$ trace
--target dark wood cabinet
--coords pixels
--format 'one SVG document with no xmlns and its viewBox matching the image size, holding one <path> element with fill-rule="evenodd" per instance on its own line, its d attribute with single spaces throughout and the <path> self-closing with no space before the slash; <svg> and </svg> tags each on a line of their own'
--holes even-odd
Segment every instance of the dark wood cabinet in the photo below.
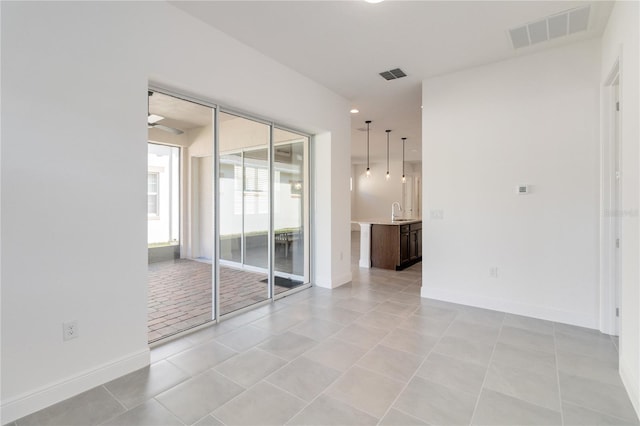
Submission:
<svg viewBox="0 0 640 426">
<path fill-rule="evenodd" d="M 373 224 L 371 231 L 371 266 L 380 268 L 400 270 L 421 261 L 422 251 L 422 222 L 416 222 L 414 223 L 401 225 Z"/>
<path fill-rule="evenodd" d="M 410 233 L 406 232 L 400 234 L 400 265 L 410 260 L 411 255 L 410 244 Z"/>
<path fill-rule="evenodd" d="M 410 225 L 409 241 L 409 248 L 410 254 L 409 259 L 413 260 L 417 258 L 421 258 L 422 254 L 422 223 L 416 223 Z"/>
<path fill-rule="evenodd" d="M 415 259 L 417 256 L 417 243 L 416 236 L 417 238 L 416 232 L 411 232 L 409 235 L 409 259 Z"/>
</svg>

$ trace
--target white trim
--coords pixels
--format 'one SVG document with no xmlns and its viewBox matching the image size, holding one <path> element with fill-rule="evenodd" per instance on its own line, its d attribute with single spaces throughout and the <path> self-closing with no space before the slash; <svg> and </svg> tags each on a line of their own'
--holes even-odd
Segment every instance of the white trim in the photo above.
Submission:
<svg viewBox="0 0 640 426">
<path fill-rule="evenodd" d="M 147 366 L 150 364 L 150 350 L 148 348 L 107 363 L 103 364 L 93 369 L 81 372 L 67 379 L 41 387 L 33 391 L 2 401 L 1 410 L 2 416 L 0 420 L 1 424 L 9 423 L 25 416 L 79 394 L 100 385 Z"/>
<path fill-rule="evenodd" d="M 587 328 L 596 329 L 597 325 L 594 321 L 591 315 L 574 312 L 560 310 L 547 307 L 543 305 L 533 305 L 525 303 L 521 303 L 500 299 L 455 292 L 445 289 L 425 287 L 424 282 L 421 291 L 421 297 L 492 310 L 526 316 L 539 319 L 574 325 Z"/>
<path fill-rule="evenodd" d="M 281 299 L 288 297 L 294 294 L 308 289 L 314 286 L 310 283 L 305 283 L 307 284 L 302 284 L 296 287 L 291 288 L 291 289 L 281 293 L 275 294 L 273 300 L 274 302 Z"/>
<path fill-rule="evenodd" d="M 268 275 L 269 269 L 241 263 L 229 260 L 219 259 L 219 265 L 224 266 L 238 270 L 266 274 L 264 275 Z"/>
<path fill-rule="evenodd" d="M 326 282 L 320 281 L 311 284 L 318 287 L 331 289 L 339 287 L 346 284 L 350 283 L 352 279 L 352 274 L 348 273 L 341 276 L 335 277 L 329 277 L 330 281 Z"/>
<path fill-rule="evenodd" d="M 311 161 L 310 157 L 311 149 L 311 136 L 306 136 L 303 142 L 303 200 L 302 205 L 303 213 L 302 217 L 303 223 L 303 236 L 304 240 L 303 251 L 304 254 L 303 259 L 304 263 L 303 268 L 303 283 L 310 283 L 311 271 L 310 263 L 311 264 L 311 214 L 310 202 L 311 198 L 310 194 L 311 190 L 311 176 L 310 167 Z"/>
<path fill-rule="evenodd" d="M 616 264 L 615 241 L 617 237 L 617 209 L 616 178 L 616 157 L 618 153 L 615 146 L 615 127 L 613 123 L 615 119 L 615 113 L 613 107 L 616 100 L 612 89 L 616 80 L 620 78 L 620 70 L 621 58 L 620 53 L 615 59 L 606 78 L 602 83 L 601 96 L 600 183 L 600 260 L 599 266 L 600 278 L 599 330 L 607 334 L 618 335 L 618 322 L 616 316 L 617 297 L 616 292 Z"/>
<path fill-rule="evenodd" d="M 628 373 L 629 369 L 627 367 L 626 363 L 622 362 L 622 359 L 620 359 L 619 371 L 619 375 L 624 386 L 629 396 L 630 401 L 635 411 L 637 416 L 640 417 L 640 392 L 638 388 L 638 382 L 627 380 L 632 376 Z"/>
<path fill-rule="evenodd" d="M 297 275 L 292 273 L 288 273 L 274 270 L 274 277 L 278 277 L 290 279 L 298 281 L 300 281 L 304 284 L 305 284 L 309 282 L 305 280 L 304 276 Z"/>
<path fill-rule="evenodd" d="M 371 268 L 371 227 L 372 227 L 370 223 L 360 223 L 360 249 L 359 268 Z"/>
<path fill-rule="evenodd" d="M 221 181 L 220 172 L 221 168 L 220 163 L 221 155 L 219 147 L 219 142 L 220 112 L 217 107 L 212 109 L 213 119 L 213 138 L 212 143 L 213 159 L 213 180 L 212 184 L 213 192 L 212 196 L 213 206 L 213 254 L 212 287 L 212 316 L 218 323 L 221 317 L 220 312 L 220 265 L 221 252 L 220 233 L 220 179 Z"/>
</svg>

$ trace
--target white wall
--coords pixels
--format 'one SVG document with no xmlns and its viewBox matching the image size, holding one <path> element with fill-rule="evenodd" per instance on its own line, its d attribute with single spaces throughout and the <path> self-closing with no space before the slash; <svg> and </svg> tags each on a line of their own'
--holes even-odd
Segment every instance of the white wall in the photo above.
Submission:
<svg viewBox="0 0 640 426">
<path fill-rule="evenodd" d="M 638 120 L 640 113 L 639 101 L 640 87 L 639 45 L 640 9 L 638 2 L 616 2 L 602 40 L 602 64 L 600 78 L 601 85 L 606 84 L 606 79 L 619 56 L 620 60 L 620 96 L 622 169 L 621 177 L 622 199 L 622 211 L 616 213 L 621 221 L 621 249 L 622 255 L 620 339 L 620 373 L 637 413 L 640 413 L 640 261 L 640 247 L 640 229 L 638 213 L 640 208 L 640 146 L 640 132 Z"/>
<path fill-rule="evenodd" d="M 232 152 L 237 152 L 241 149 L 249 149 L 253 147 L 263 147 L 268 146 L 270 137 L 270 127 L 263 123 L 222 113 L 219 123 L 220 128 L 219 131 L 219 150 L 221 154 Z"/>
<path fill-rule="evenodd" d="M 391 219 L 391 204 L 397 201 L 403 206 L 403 212 L 399 213 L 405 217 L 411 216 L 405 209 L 406 202 L 404 194 L 404 186 L 401 179 L 402 175 L 402 160 L 390 160 L 389 170 L 391 175 L 388 181 L 386 177 L 386 163 L 370 163 L 371 176 L 366 177 L 366 164 L 352 164 L 353 191 L 351 200 L 352 204 L 352 221 L 364 221 L 374 219 Z M 421 175 L 420 164 L 405 162 L 405 177 L 409 179 Z"/>
<path fill-rule="evenodd" d="M 598 323 L 598 221 L 599 41 L 589 41 L 426 80 L 423 84 L 423 240 L 423 296 L 595 328 Z M 532 185 L 530 195 L 516 195 L 516 187 L 519 183 Z M 498 278 L 489 277 L 491 267 L 498 267 Z"/>
<path fill-rule="evenodd" d="M 352 163 L 350 170 L 351 175 L 350 180 L 350 191 L 351 219 L 352 221 L 356 221 L 359 216 L 358 212 L 357 203 L 357 189 L 358 169 L 358 165 Z M 356 223 L 352 222 L 351 227 L 351 231 L 360 231 L 360 225 Z"/>
<path fill-rule="evenodd" d="M 183 237 L 181 243 L 182 248 L 181 257 L 212 259 L 214 245 L 212 216 L 213 212 L 213 189 L 212 185 L 213 163 L 213 123 L 214 115 L 211 109 L 211 123 L 201 127 L 190 129 L 185 133 L 185 139 L 187 143 L 183 145 L 183 155 L 185 159 L 183 163 L 183 194 L 190 194 L 189 198 L 183 197 Z"/>
<path fill-rule="evenodd" d="M 327 288 L 333 288 L 351 280 L 350 263 L 351 237 L 349 220 L 343 220 L 345 215 L 350 218 L 350 204 L 345 202 L 349 197 L 350 154 L 346 152 L 344 148 L 329 142 L 335 140 L 350 140 L 348 129 L 340 128 L 338 133 L 327 132 L 316 134 L 312 139 L 313 145 L 312 154 L 315 159 L 312 171 L 312 180 L 315 184 L 315 191 L 313 195 L 312 209 L 315 213 L 314 218 L 313 235 L 314 241 L 312 267 L 316 285 Z M 330 225 L 334 225 L 339 232 L 321 232 Z M 331 265 L 339 265 L 340 275 L 333 276 L 332 270 L 339 270 Z M 336 176 L 345 174 L 346 179 L 336 179 Z M 322 247 L 333 247 L 329 254 Z"/>
<path fill-rule="evenodd" d="M 198 230 L 198 244 L 196 257 L 208 259 L 213 259 L 214 242 L 213 211 L 214 202 L 213 199 L 213 156 L 203 156 L 201 157 L 193 157 L 193 161 L 197 161 L 198 165 L 197 202 L 198 208 L 197 223 L 193 224 Z"/>
<path fill-rule="evenodd" d="M 147 287 L 147 256 L 145 199 L 147 166 L 147 95 L 148 81 L 276 120 L 318 135 L 316 149 L 323 166 L 316 166 L 316 235 L 321 235 L 314 248 L 317 270 L 316 283 L 332 288 L 351 279 L 348 251 L 350 208 L 331 209 L 332 203 L 348 198 L 350 137 L 348 103 L 335 94 L 165 3 L 155 2 L 2 2 L 2 161 L 1 165 L 2 255 L 2 424 L 139 367 L 148 363 L 146 319 Z M 63 343 L 61 324 L 72 319 L 79 321 L 80 338 Z"/>
<path fill-rule="evenodd" d="M 202 127 L 191 129 L 186 132 L 188 144 L 182 146 L 188 147 L 188 153 L 190 157 L 204 157 L 213 155 L 213 125 L 212 123 Z"/>
</svg>

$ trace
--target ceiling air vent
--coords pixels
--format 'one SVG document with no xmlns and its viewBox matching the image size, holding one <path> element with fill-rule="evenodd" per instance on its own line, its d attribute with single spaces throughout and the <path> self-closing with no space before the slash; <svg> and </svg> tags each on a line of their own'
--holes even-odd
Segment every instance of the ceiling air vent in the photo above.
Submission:
<svg viewBox="0 0 640 426">
<path fill-rule="evenodd" d="M 514 49 L 518 49 L 572 34 L 587 30 L 589 22 L 590 6 L 585 6 L 579 8 L 571 9 L 509 30 L 509 33 L 512 43 Z"/>
<path fill-rule="evenodd" d="M 381 76 L 387 80 L 391 80 L 400 78 L 408 76 L 399 68 L 397 68 L 387 71 L 386 71 L 379 73 Z"/>
</svg>

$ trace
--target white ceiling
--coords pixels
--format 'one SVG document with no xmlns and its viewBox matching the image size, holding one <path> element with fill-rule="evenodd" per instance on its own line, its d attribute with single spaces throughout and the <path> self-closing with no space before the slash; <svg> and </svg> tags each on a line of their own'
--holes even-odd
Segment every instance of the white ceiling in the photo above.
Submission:
<svg viewBox="0 0 640 426">
<path fill-rule="evenodd" d="M 364 120 L 371 120 L 371 160 L 386 156 L 386 129 L 392 129 L 391 141 L 401 147 L 400 137 L 407 137 L 407 159 L 420 160 L 421 132 L 421 82 L 425 78 L 494 62 L 601 35 L 612 7 L 613 2 L 566 1 L 414 1 L 389 0 L 376 4 L 370 4 L 363 1 L 174 1 L 173 5 L 347 98 L 361 113 L 352 115 L 352 160 L 360 163 L 365 156 L 366 134 L 356 129 L 365 127 Z M 513 50 L 508 34 L 508 29 L 586 4 L 591 4 L 591 18 L 588 31 L 521 49 Z M 409 76 L 398 80 L 386 81 L 377 73 L 399 67 Z"/>
</svg>

